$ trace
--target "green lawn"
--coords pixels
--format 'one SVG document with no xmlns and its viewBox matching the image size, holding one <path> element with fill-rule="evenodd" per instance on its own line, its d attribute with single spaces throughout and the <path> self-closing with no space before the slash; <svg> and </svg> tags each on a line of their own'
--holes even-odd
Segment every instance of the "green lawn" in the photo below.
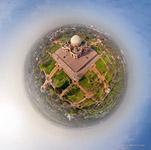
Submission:
<svg viewBox="0 0 151 150">
<path fill-rule="evenodd" d="M 88 107 L 96 103 L 91 99 L 85 99 L 85 101 L 81 102 L 79 106 L 81 109 L 84 108 Z"/>
<path fill-rule="evenodd" d="M 52 54 L 62 46 L 58 44 L 56 45 L 51 49 L 50 50 L 51 54 Z"/>
<path fill-rule="evenodd" d="M 101 48 L 103 48 L 101 44 L 102 43 L 98 43 L 95 45 Z"/>
<path fill-rule="evenodd" d="M 89 45 L 91 43 L 90 40 L 85 40 L 84 42 L 88 43 Z"/>
<path fill-rule="evenodd" d="M 45 89 L 47 92 L 51 92 L 52 95 L 54 92 L 54 88 L 51 86 L 53 85 L 47 84 Z"/>
<path fill-rule="evenodd" d="M 102 56 L 101 56 L 103 60 L 104 60 L 106 64 L 109 64 L 110 62 L 107 56 L 103 54 Z"/>
<path fill-rule="evenodd" d="M 108 85 L 109 84 L 112 78 L 113 74 L 112 72 L 108 72 L 105 77 L 105 81 Z"/>
<path fill-rule="evenodd" d="M 47 60 L 50 56 L 47 52 L 44 57 L 44 60 Z"/>
<path fill-rule="evenodd" d="M 84 42 L 89 43 L 87 44 L 91 44 L 91 43 L 96 41 L 96 39 L 87 39 L 85 40 L 84 38 Z"/>
<path fill-rule="evenodd" d="M 52 82 L 55 87 L 60 88 L 63 90 L 67 88 L 70 84 L 72 81 L 68 75 L 62 70 L 57 70 L 55 74 L 54 74 L 52 78 Z"/>
<path fill-rule="evenodd" d="M 60 41 L 63 43 L 65 43 L 69 41 L 68 39 L 64 39 Z"/>
<path fill-rule="evenodd" d="M 99 86 L 95 91 L 94 96 L 95 99 L 100 99 L 103 95 L 104 91 L 104 87 L 103 86 Z"/>
<path fill-rule="evenodd" d="M 45 64 L 42 63 L 42 65 L 41 63 L 39 67 L 41 71 L 42 70 L 44 69 L 46 73 L 46 74 L 50 74 L 50 72 L 54 69 L 55 65 L 56 62 L 54 61 L 52 57 L 51 56 Z"/>
<path fill-rule="evenodd" d="M 114 60 L 110 54 L 106 54 L 111 61 L 112 62 L 114 62 Z"/>
<path fill-rule="evenodd" d="M 56 45 L 55 43 L 51 43 L 49 46 L 50 50 L 51 49 Z"/>
<path fill-rule="evenodd" d="M 101 74 L 105 74 L 106 70 L 106 67 L 104 63 L 101 59 L 98 59 L 96 63 L 96 67 L 97 69 L 100 73 Z"/>
<path fill-rule="evenodd" d="M 44 68 L 44 64 L 40 64 L 39 68 L 41 69 L 39 70 L 43 70 Z"/>
<path fill-rule="evenodd" d="M 64 37 L 57 40 L 60 41 L 63 43 L 65 43 L 69 41 L 71 39 L 67 38 Z"/>
<path fill-rule="evenodd" d="M 52 59 L 54 58 L 50 58 L 48 62 L 43 66 L 45 66 L 45 70 L 46 74 L 50 74 L 50 72 L 54 69 L 55 65 L 56 62 Z"/>
<path fill-rule="evenodd" d="M 92 92 L 94 91 L 96 87 L 99 83 L 99 79 L 95 73 L 94 71 L 90 71 L 88 70 L 81 78 L 79 81 L 79 84 L 84 87 L 87 91 Z"/>
<path fill-rule="evenodd" d="M 100 55 L 102 51 L 101 51 L 100 47 L 96 46 L 97 45 L 92 45 L 91 48 L 93 49 Z"/>
<path fill-rule="evenodd" d="M 72 102 L 78 102 L 84 98 L 85 94 L 77 85 L 74 85 L 65 93 L 64 98 Z"/>
<path fill-rule="evenodd" d="M 108 66 L 110 71 L 115 72 L 116 68 L 116 65 L 113 61 L 111 65 L 110 63 Z"/>
</svg>

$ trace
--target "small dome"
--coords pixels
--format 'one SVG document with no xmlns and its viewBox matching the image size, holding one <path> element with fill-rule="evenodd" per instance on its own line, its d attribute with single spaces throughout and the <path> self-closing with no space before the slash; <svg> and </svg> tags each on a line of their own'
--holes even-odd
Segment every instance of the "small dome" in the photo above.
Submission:
<svg viewBox="0 0 151 150">
<path fill-rule="evenodd" d="M 71 44 L 73 44 L 80 45 L 82 41 L 82 40 L 78 35 L 74 35 L 71 39 Z"/>
</svg>

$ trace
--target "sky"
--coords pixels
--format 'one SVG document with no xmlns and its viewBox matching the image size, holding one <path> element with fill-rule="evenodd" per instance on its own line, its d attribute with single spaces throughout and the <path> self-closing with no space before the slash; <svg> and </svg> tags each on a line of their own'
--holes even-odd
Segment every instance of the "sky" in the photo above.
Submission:
<svg viewBox="0 0 151 150">
<path fill-rule="evenodd" d="M 146 150 L 150 149 L 151 145 L 150 141 L 151 137 L 151 93 L 150 95 L 151 87 L 151 72 L 150 68 L 151 64 L 151 51 L 150 47 L 151 39 L 151 2 L 148 0 L 125 0 L 85 0 L 81 1 L 63 0 L 8 0 L 10 1 L 0 0 L 0 62 L 1 66 L 0 81 L 0 139 L 0 149 L 5 150 L 39 150 L 43 149 L 62 150 L 93 150 L 91 149 L 100 150 Z M 24 76 L 24 64 L 26 57 L 32 46 L 43 34 L 57 26 L 58 26 L 71 23 L 85 23 L 94 25 L 106 32 L 111 36 L 124 52 L 128 68 L 128 84 L 125 96 L 119 107 L 108 119 L 95 126 L 83 129 L 68 129 L 56 126 L 39 115 L 32 106 L 25 91 Z"/>
</svg>

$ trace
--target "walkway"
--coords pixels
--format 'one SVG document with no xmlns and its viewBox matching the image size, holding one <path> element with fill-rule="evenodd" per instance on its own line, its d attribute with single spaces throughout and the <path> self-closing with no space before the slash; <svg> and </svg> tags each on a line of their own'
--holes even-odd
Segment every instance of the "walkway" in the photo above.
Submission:
<svg viewBox="0 0 151 150">
<path fill-rule="evenodd" d="M 61 70 L 63 68 L 61 68 L 56 64 L 55 68 L 49 73 L 51 74 L 46 74 L 45 70 L 43 70 L 45 75 L 45 81 L 43 85 L 40 87 L 44 87 L 45 88 L 47 84 L 49 84 L 53 86 L 53 88 L 55 88 L 53 84 L 52 83 L 52 79 L 51 79 L 54 74 L 55 74 L 57 70 Z"/>
<path fill-rule="evenodd" d="M 63 95 L 71 88 L 74 83 L 73 82 L 64 90 L 63 91 L 60 96 L 61 99 Z"/>
</svg>

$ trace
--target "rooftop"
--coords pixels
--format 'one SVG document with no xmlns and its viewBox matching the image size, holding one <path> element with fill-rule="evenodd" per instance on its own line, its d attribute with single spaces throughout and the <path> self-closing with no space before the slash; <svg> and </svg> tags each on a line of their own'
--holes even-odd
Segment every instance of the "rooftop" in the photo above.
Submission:
<svg viewBox="0 0 151 150">
<path fill-rule="evenodd" d="M 61 59 L 72 71 L 77 72 L 79 71 L 89 62 L 96 56 L 97 56 L 96 50 L 95 52 L 92 48 L 91 48 L 89 52 L 83 53 L 85 54 L 80 57 L 81 58 L 73 59 L 70 55 L 70 53 L 65 53 L 62 48 L 59 48 L 53 55 L 54 58 L 56 54 L 57 56 L 57 57 Z"/>
</svg>

